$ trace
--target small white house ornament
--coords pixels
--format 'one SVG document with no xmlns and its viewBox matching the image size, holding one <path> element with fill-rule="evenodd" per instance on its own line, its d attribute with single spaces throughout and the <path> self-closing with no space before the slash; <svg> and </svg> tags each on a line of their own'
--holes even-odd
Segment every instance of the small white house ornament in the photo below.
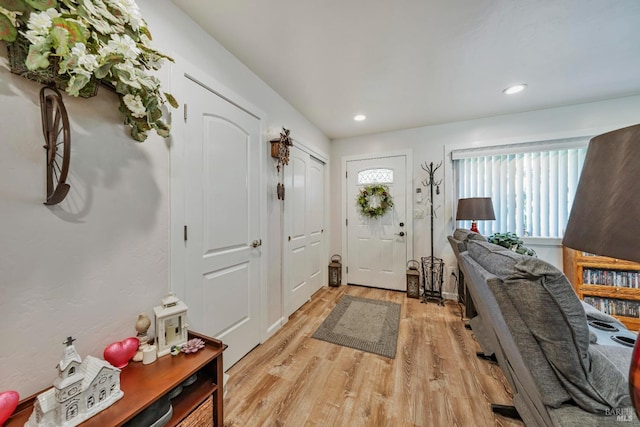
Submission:
<svg viewBox="0 0 640 427">
<path fill-rule="evenodd" d="M 74 338 L 68 337 L 64 344 L 66 345 L 62 358 L 57 366 L 58 376 L 53 383 L 53 387 L 37 396 L 34 405 L 34 410 L 24 427 L 72 427 L 79 424 L 107 408 L 121 398 L 124 394 L 120 388 L 120 369 L 114 367 L 107 362 L 92 356 L 87 356 L 83 362 L 73 345 Z"/>
<path fill-rule="evenodd" d="M 169 354 L 173 346 L 181 346 L 186 343 L 188 339 L 187 306 L 172 293 L 162 299 L 162 305 L 154 307 L 154 312 L 156 319 L 156 343 L 158 350 L 158 357 Z"/>
</svg>

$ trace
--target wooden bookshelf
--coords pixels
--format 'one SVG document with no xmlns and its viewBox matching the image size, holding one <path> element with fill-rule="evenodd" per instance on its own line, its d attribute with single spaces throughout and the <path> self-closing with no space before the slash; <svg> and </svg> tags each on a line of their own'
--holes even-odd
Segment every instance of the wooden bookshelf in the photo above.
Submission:
<svg viewBox="0 0 640 427">
<path fill-rule="evenodd" d="M 124 396 L 108 408 L 82 423 L 81 426 L 86 427 L 120 426 L 127 422 L 196 373 L 198 378 L 195 383 L 184 387 L 182 392 L 171 401 L 173 415 L 167 426 L 171 427 L 176 426 L 184 420 L 211 396 L 213 400 L 213 426 L 223 427 L 223 394 L 222 390 L 223 370 L 222 354 L 226 346 L 221 341 L 189 331 L 189 338 L 202 338 L 205 342 L 205 347 L 197 352 L 190 354 L 168 355 L 158 358 L 156 362 L 146 365 L 132 361 L 121 371 L 120 384 Z M 5 423 L 5 427 L 24 426 L 32 411 L 35 399 L 41 391 L 20 402 L 13 416 Z"/>
<path fill-rule="evenodd" d="M 563 246 L 563 268 L 565 274 L 573 286 L 579 298 L 593 305 L 600 310 L 617 318 L 631 330 L 636 331 L 640 330 L 640 264 L 628 261 L 600 256 L 590 255 Z"/>
</svg>

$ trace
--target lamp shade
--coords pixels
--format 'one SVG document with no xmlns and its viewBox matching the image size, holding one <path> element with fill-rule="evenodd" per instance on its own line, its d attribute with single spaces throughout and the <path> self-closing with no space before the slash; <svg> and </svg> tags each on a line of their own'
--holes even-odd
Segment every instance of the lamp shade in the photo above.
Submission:
<svg viewBox="0 0 640 427">
<path fill-rule="evenodd" d="M 490 197 L 476 197 L 474 198 L 465 198 L 459 199 L 456 212 L 456 220 L 495 220 L 495 216 L 492 202 Z"/>
<path fill-rule="evenodd" d="M 640 262 L 640 124 L 599 135 L 591 139 L 586 156 L 563 240 L 563 245 L 586 252 L 631 261 Z"/>
</svg>

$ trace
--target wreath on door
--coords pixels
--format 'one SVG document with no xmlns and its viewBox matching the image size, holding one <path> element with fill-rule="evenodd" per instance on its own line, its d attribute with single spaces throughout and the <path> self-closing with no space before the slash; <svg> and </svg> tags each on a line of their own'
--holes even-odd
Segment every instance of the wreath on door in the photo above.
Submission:
<svg viewBox="0 0 640 427">
<path fill-rule="evenodd" d="M 393 205 L 393 201 L 388 188 L 386 185 L 372 184 L 361 188 L 357 198 L 357 204 L 363 217 L 375 218 L 383 216 Z"/>
</svg>

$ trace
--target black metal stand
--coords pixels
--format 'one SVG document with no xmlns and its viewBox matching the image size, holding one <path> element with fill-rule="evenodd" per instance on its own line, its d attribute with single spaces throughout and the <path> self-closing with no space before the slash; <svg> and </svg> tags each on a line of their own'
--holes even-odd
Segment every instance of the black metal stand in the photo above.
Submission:
<svg viewBox="0 0 640 427">
<path fill-rule="evenodd" d="M 430 256 L 428 257 L 422 257 L 423 283 L 423 302 L 434 301 L 442 305 L 444 304 L 442 294 L 443 273 L 444 265 L 443 260 Z"/>
<path fill-rule="evenodd" d="M 435 181 L 435 172 L 442 166 L 442 162 L 435 166 L 432 161 L 427 167 L 426 162 L 422 167 L 428 174 L 427 178 L 422 184 L 430 187 L 430 248 L 431 252 L 429 257 L 422 257 L 423 273 L 423 298 L 422 302 L 426 302 L 429 300 L 434 300 L 443 306 L 442 288 L 444 264 L 443 260 L 434 256 L 434 219 L 435 215 L 434 210 L 434 186 L 436 194 L 440 194 L 439 186 L 443 180 Z"/>
<path fill-rule="evenodd" d="M 495 355 L 496 354 L 486 355 L 485 353 L 481 352 L 476 352 L 476 356 L 480 359 L 487 361 L 491 363 L 498 364 L 498 361 Z"/>
<path fill-rule="evenodd" d="M 496 414 L 513 419 L 518 420 L 522 420 L 522 419 L 514 406 L 497 404 L 492 404 L 491 407 L 492 411 Z"/>
</svg>

